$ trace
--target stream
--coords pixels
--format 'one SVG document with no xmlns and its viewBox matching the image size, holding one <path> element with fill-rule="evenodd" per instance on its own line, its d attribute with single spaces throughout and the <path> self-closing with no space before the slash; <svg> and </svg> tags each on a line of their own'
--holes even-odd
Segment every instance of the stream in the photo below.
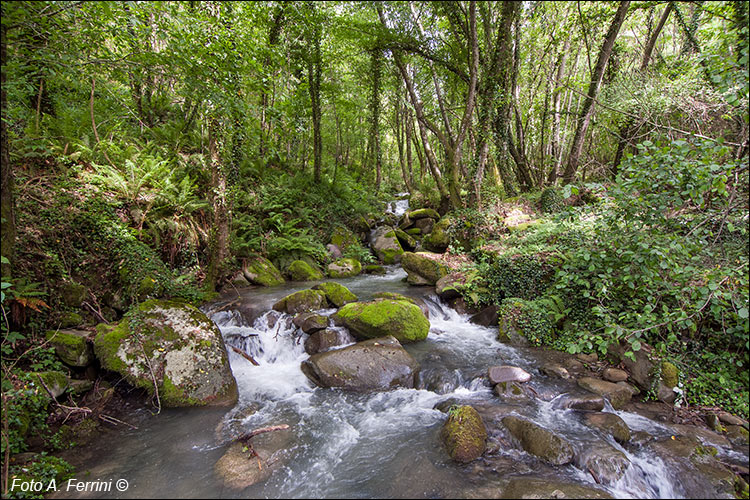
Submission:
<svg viewBox="0 0 750 500">
<path fill-rule="evenodd" d="M 497 328 L 480 327 L 438 300 L 432 287 L 411 287 L 402 280 L 406 273 L 398 266 L 390 266 L 385 276 L 364 276 L 334 280 L 346 286 L 362 300 L 368 300 L 375 292 L 389 291 L 422 298 L 429 308 L 430 332 L 427 339 L 404 347 L 422 365 L 417 389 L 399 389 L 386 392 L 358 393 L 315 387 L 300 370 L 300 363 L 308 357 L 304 349 L 304 334 L 286 321 L 287 315 L 270 311 L 273 303 L 291 292 L 312 287 L 317 282 L 291 283 L 272 288 L 252 287 L 230 294 L 202 309 L 218 324 L 227 344 L 246 351 L 259 363 L 257 367 L 230 349 L 230 363 L 239 388 L 239 401 L 233 409 L 164 409 L 160 415 L 142 417 L 139 429 L 109 433 L 78 469 L 91 478 L 125 478 L 129 484 L 127 491 L 107 493 L 110 498 L 162 497 L 261 498 L 358 498 L 387 497 L 422 498 L 497 497 L 512 478 L 533 478 L 597 488 L 617 498 L 658 498 L 725 497 L 699 476 L 689 461 L 660 457 L 648 447 L 630 443 L 624 447 L 609 438 L 606 443 L 624 453 L 631 463 L 623 477 L 613 485 L 597 485 L 591 474 L 573 465 L 549 466 L 515 446 L 510 446 L 499 419 L 506 415 L 517 415 L 554 430 L 580 450 L 605 440 L 582 423 L 575 410 L 555 409 L 555 396 L 575 389 L 573 381 L 549 378 L 538 371 L 546 351 L 511 347 L 496 341 Z M 227 488 L 212 469 L 234 437 L 256 428 L 288 423 L 293 433 L 287 460 L 266 480 L 239 491 Z M 487 423 L 490 449 L 481 459 L 463 466 L 453 462 L 443 448 L 439 433 L 447 415 L 434 407 L 454 401 L 475 405 Z M 517 365 L 533 375 L 529 384 L 540 397 L 516 404 L 503 404 L 493 392 L 486 378 L 487 367 L 500 364 Z M 609 406 L 604 410 L 619 414 L 635 434 L 643 430 L 654 438 L 667 438 L 676 432 L 668 425 L 631 412 L 612 410 Z M 735 463 L 747 463 L 747 454 L 728 448 L 720 448 L 719 455 Z M 58 493 L 57 497 L 95 497 L 102 493 Z"/>
</svg>

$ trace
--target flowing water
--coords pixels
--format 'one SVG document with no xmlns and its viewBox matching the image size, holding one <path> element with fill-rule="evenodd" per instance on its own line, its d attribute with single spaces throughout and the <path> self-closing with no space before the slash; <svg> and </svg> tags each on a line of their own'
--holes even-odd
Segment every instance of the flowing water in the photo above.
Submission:
<svg viewBox="0 0 750 500">
<path fill-rule="evenodd" d="M 105 446 L 99 445 L 79 470 L 89 470 L 89 478 L 125 478 L 129 483 L 128 491 L 107 493 L 107 497 L 255 497 L 278 498 L 309 497 L 356 498 L 381 497 L 441 498 L 497 496 L 512 477 L 529 477 L 602 488 L 618 498 L 662 498 L 716 496 L 705 481 L 685 479 L 693 470 L 677 461 L 664 460 L 645 447 L 621 446 L 609 438 L 606 443 L 624 453 L 631 463 L 622 479 L 608 486 L 597 485 L 591 475 L 572 464 L 556 467 L 546 465 L 510 443 L 498 419 L 513 413 L 560 433 L 580 451 L 604 439 L 580 422 L 575 411 L 555 409 L 554 395 L 574 389 L 572 382 L 549 378 L 538 373 L 540 351 L 516 349 L 496 341 L 497 329 L 478 326 L 439 301 L 430 288 L 410 287 L 401 280 L 406 274 L 398 267 L 392 267 L 384 277 L 364 276 L 337 280 L 365 301 L 378 291 L 393 291 L 423 298 L 429 308 L 431 328 L 427 340 L 404 346 L 421 364 L 418 388 L 361 394 L 314 387 L 299 368 L 305 358 L 304 335 L 292 326 L 287 315 L 270 311 L 273 302 L 294 291 L 311 287 L 314 283 L 290 283 L 281 287 L 248 289 L 204 309 L 219 326 L 227 343 L 248 352 L 260 365 L 255 366 L 230 350 L 230 363 L 239 388 L 239 401 L 233 409 L 169 409 L 154 417 L 144 418 L 139 429 L 110 435 Z M 234 437 L 257 428 L 288 423 L 293 435 L 287 461 L 266 481 L 239 491 L 226 488 L 212 468 Z M 449 405 L 453 400 L 470 403 L 477 407 L 488 425 L 491 451 L 470 465 L 458 465 L 450 460 L 438 436 L 446 415 L 434 407 Z M 508 364 L 522 367 L 533 375 L 529 384 L 541 397 L 517 404 L 502 405 L 484 377 L 489 365 Z M 672 435 L 670 427 L 633 413 L 617 412 L 634 431 L 645 431 L 657 438 Z M 733 457 L 737 462 L 747 461 L 746 453 Z M 83 497 L 101 494 L 75 493 Z"/>
</svg>

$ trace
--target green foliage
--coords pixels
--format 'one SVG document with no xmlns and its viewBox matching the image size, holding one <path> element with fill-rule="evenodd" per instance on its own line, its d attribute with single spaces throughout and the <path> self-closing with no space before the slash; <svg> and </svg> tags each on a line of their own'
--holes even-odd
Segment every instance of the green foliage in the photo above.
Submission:
<svg viewBox="0 0 750 500">
<path fill-rule="evenodd" d="M 553 345 L 556 338 L 549 312 L 546 308 L 547 303 L 516 298 L 507 298 L 502 301 L 499 313 L 501 320 L 501 329 L 513 328 L 533 345 L 537 346 L 548 345 Z"/>
<path fill-rule="evenodd" d="M 16 465 L 9 467 L 9 487 L 8 498 L 31 499 L 42 499 L 47 492 L 46 489 L 54 480 L 58 490 L 69 478 L 73 477 L 74 469 L 69 463 L 62 459 L 57 457 L 47 455 L 46 451 L 36 455 L 30 464 Z M 41 482 L 43 487 L 41 492 L 28 491 L 24 492 L 17 487 L 15 491 L 10 488 L 15 477 L 20 481 L 34 481 Z"/>
<path fill-rule="evenodd" d="M 559 211 L 563 206 L 561 194 L 553 187 L 547 187 L 542 191 L 540 199 L 540 207 L 543 213 L 553 213 Z"/>
</svg>

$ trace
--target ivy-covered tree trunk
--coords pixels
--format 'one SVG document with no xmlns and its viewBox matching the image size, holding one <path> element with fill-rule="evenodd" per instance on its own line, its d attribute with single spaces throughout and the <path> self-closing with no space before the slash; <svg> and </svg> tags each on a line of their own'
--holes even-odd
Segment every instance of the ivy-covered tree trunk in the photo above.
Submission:
<svg viewBox="0 0 750 500">
<path fill-rule="evenodd" d="M 209 262 L 206 281 L 213 290 L 216 286 L 222 264 L 229 255 L 229 221 L 227 205 L 227 181 L 220 154 L 219 133 L 219 122 L 214 116 L 209 119 L 208 130 L 209 152 L 211 168 L 211 178 L 212 194 L 211 199 L 213 218 L 209 246 Z"/>
<path fill-rule="evenodd" d="M 372 149 L 372 159 L 375 163 L 376 173 L 375 187 L 376 193 L 379 192 L 382 180 L 382 156 L 380 144 L 380 129 L 379 125 L 380 117 L 380 93 L 382 66 L 382 50 L 378 47 L 371 49 L 371 65 L 372 85 L 371 100 L 370 104 L 371 114 L 370 142 Z"/>
</svg>

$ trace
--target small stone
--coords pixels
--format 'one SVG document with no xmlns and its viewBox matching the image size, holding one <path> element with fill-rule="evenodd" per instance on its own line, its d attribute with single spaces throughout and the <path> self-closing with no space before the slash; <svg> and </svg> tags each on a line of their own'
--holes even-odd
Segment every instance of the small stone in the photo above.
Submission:
<svg viewBox="0 0 750 500">
<path fill-rule="evenodd" d="M 704 418 L 708 426 L 713 430 L 717 432 L 722 432 L 723 428 L 720 420 L 717 414 L 713 413 L 707 413 Z"/>
<path fill-rule="evenodd" d="M 587 390 L 608 398 L 613 408 L 619 409 L 631 400 L 632 394 L 625 388 L 613 383 L 590 377 L 583 377 L 577 380 L 579 386 Z"/>
<path fill-rule="evenodd" d="M 564 366 L 571 374 L 576 375 L 582 373 L 585 369 L 582 363 L 576 359 L 570 358 L 565 361 Z"/>
<path fill-rule="evenodd" d="M 588 364 L 596 363 L 598 360 L 598 356 L 596 353 L 588 354 L 582 353 L 576 354 L 576 358 L 583 363 Z"/>
<path fill-rule="evenodd" d="M 529 373 L 518 367 L 503 365 L 505 366 L 496 366 L 488 368 L 488 376 L 492 384 L 497 384 L 503 382 L 519 382 L 523 383 L 529 381 L 531 377 Z"/>
<path fill-rule="evenodd" d="M 563 379 L 567 379 L 570 378 L 570 373 L 563 366 L 556 363 L 548 363 L 541 367 L 540 370 L 542 373 L 550 377 L 555 377 Z"/>
<path fill-rule="evenodd" d="M 731 425 L 746 426 L 748 422 L 744 420 L 727 412 L 723 411 L 718 413 L 718 417 L 720 421 L 726 424 Z"/>
<path fill-rule="evenodd" d="M 615 384 L 618 385 L 630 391 L 631 395 L 634 396 L 638 395 L 641 391 L 636 387 L 635 386 L 624 381 L 620 381 Z"/>
<path fill-rule="evenodd" d="M 608 381 L 616 383 L 627 380 L 629 375 L 626 371 L 615 368 L 606 368 L 603 372 L 603 378 Z"/>
</svg>

